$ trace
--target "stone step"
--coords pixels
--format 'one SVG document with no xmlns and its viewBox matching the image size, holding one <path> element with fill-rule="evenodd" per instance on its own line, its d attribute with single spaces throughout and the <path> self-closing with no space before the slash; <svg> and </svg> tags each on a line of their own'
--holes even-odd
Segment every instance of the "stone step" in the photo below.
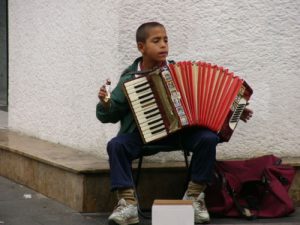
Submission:
<svg viewBox="0 0 300 225">
<path fill-rule="evenodd" d="M 116 196 L 110 192 L 109 167 L 107 160 L 84 152 L 57 144 L 52 143 L 4 129 L 0 131 L 0 176 L 6 177 L 60 202 L 79 212 L 108 212 L 112 210 L 116 203 Z M 137 192 L 142 203 L 142 208 L 150 208 L 154 199 L 180 199 L 184 192 L 187 172 L 184 162 L 171 162 L 157 163 L 145 161 Z M 295 201 L 296 205 L 300 206 L 300 159 L 296 158 L 285 158 L 283 163 L 289 163 L 297 168 L 297 174 L 293 184 L 290 190 L 290 194 Z M 133 163 L 134 176 L 136 171 L 137 163 Z"/>
</svg>

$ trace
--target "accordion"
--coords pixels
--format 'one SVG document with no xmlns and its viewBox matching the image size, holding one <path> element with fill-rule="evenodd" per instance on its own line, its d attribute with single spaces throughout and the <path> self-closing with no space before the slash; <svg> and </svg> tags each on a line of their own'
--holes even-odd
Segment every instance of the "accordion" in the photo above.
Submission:
<svg viewBox="0 0 300 225">
<path fill-rule="evenodd" d="M 226 69 L 209 63 L 185 61 L 175 63 L 148 73 L 137 78 L 124 83 L 123 88 L 133 113 L 139 130 L 145 144 L 164 137 L 171 133 L 188 126 L 194 126 L 205 127 L 217 133 L 222 141 L 229 141 L 243 111 L 247 104 L 253 92 L 249 85 L 242 79 Z"/>
</svg>

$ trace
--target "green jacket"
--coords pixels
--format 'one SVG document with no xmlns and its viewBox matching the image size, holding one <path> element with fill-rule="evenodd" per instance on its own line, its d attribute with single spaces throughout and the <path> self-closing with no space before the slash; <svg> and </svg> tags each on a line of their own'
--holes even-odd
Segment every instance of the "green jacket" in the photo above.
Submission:
<svg viewBox="0 0 300 225">
<path fill-rule="evenodd" d="M 138 63 L 141 61 L 141 57 L 135 60 L 131 66 L 130 66 L 123 72 L 117 85 L 114 89 L 111 94 L 111 104 L 109 109 L 107 110 L 103 107 L 101 103 L 99 102 L 96 107 L 96 115 L 99 120 L 103 123 L 114 123 L 121 122 L 121 126 L 118 134 L 132 133 L 137 127 L 127 99 L 122 89 L 123 83 L 134 78 L 136 76 L 129 72 L 137 71 L 138 67 Z"/>
</svg>

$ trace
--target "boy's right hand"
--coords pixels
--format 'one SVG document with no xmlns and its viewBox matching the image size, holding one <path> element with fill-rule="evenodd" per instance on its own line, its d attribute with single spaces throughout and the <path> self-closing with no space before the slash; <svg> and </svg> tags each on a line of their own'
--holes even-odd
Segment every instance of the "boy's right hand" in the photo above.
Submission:
<svg viewBox="0 0 300 225">
<path fill-rule="evenodd" d="M 107 93 L 105 85 L 102 85 L 99 91 L 98 96 L 99 99 L 103 106 L 106 108 L 110 105 L 110 101 L 105 101 L 105 99 L 107 95 Z"/>
</svg>

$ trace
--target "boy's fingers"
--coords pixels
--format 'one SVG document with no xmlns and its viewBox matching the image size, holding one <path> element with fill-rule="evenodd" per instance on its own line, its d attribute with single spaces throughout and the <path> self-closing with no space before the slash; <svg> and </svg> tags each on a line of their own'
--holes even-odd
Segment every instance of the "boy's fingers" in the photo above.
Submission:
<svg viewBox="0 0 300 225">
<path fill-rule="evenodd" d="M 107 94 L 106 89 L 104 84 L 103 87 L 102 85 L 98 93 L 98 98 L 101 100 L 103 100 Z"/>
<path fill-rule="evenodd" d="M 102 87 L 101 85 L 100 91 L 104 91 L 103 90 L 105 91 L 106 89 L 104 84 Z"/>
<path fill-rule="evenodd" d="M 246 111 L 249 112 L 247 113 L 252 115 L 253 114 L 253 110 L 252 110 L 248 108 L 246 108 Z"/>
</svg>

